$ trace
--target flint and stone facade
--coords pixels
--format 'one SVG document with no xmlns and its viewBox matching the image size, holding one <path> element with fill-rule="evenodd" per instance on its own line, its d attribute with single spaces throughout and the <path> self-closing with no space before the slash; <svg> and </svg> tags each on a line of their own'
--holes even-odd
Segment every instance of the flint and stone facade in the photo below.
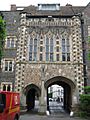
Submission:
<svg viewBox="0 0 90 120">
<path fill-rule="evenodd" d="M 10 11 L 2 11 L 4 18 L 6 22 L 7 31 L 7 35 L 5 43 L 4 56 L 2 59 L 2 70 L 0 74 L 0 86 L 1 90 L 6 90 L 17 91 L 21 93 L 21 104 L 26 106 L 27 100 L 26 96 L 32 88 L 38 93 L 39 99 L 40 107 L 38 111 L 41 112 L 45 112 L 47 108 L 47 88 L 51 85 L 56 83 L 64 88 L 65 98 L 64 102 L 65 106 L 74 108 L 79 102 L 79 95 L 84 93 L 84 85 L 89 84 L 90 72 L 90 63 L 87 59 L 87 55 L 90 49 L 89 44 L 87 39 L 90 34 L 90 3 L 86 6 L 75 7 L 68 4 L 65 6 L 60 6 L 60 4 L 39 4 L 38 7 L 34 6 L 30 6 L 26 7 L 22 10 L 16 10 L 16 7 Z"/>
</svg>

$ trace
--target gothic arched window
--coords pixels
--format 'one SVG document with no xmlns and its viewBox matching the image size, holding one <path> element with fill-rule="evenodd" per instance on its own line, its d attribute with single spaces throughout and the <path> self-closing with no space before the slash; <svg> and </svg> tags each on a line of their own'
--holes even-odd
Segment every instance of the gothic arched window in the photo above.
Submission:
<svg viewBox="0 0 90 120">
<path fill-rule="evenodd" d="M 46 61 L 49 61 L 49 38 L 47 36 L 46 41 Z"/>
<path fill-rule="evenodd" d="M 63 38 L 62 41 L 62 61 L 70 61 L 70 46 L 69 39 Z"/>
<path fill-rule="evenodd" d="M 32 57 L 33 47 L 33 38 L 30 38 L 29 47 L 29 61 L 32 61 Z"/>
<path fill-rule="evenodd" d="M 37 61 L 37 51 L 38 47 L 37 44 L 38 46 L 38 42 L 37 38 L 32 38 L 31 36 L 29 44 L 29 61 Z"/>
</svg>

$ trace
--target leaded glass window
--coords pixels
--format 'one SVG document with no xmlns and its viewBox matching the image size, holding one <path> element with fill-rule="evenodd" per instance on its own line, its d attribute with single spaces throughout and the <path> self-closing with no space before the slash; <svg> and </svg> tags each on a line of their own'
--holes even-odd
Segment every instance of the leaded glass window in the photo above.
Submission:
<svg viewBox="0 0 90 120">
<path fill-rule="evenodd" d="M 37 47 L 38 43 L 38 42 L 37 38 L 30 38 L 29 49 L 29 61 L 37 61 L 37 53 L 38 45 Z"/>
<path fill-rule="evenodd" d="M 43 61 L 43 56 L 44 55 L 40 54 L 40 61 Z"/>
<path fill-rule="evenodd" d="M 59 57 L 60 58 L 59 54 L 56 54 L 56 61 L 59 61 Z"/>
<path fill-rule="evenodd" d="M 7 61 L 6 59 L 5 64 L 5 70 L 6 72 L 11 71 L 13 71 L 13 62 L 11 61 Z"/>
<path fill-rule="evenodd" d="M 62 42 L 62 61 L 70 61 L 70 44 L 69 39 L 64 39 L 63 37 Z"/>
</svg>

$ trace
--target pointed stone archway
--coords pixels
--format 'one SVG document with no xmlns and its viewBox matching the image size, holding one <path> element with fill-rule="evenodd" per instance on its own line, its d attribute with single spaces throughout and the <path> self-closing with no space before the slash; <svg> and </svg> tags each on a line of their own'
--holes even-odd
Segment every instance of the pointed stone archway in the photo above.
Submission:
<svg viewBox="0 0 90 120">
<path fill-rule="evenodd" d="M 31 84 L 27 85 L 24 89 L 24 93 L 26 97 L 26 103 L 27 111 L 34 110 L 35 108 L 35 101 L 37 98 L 39 103 L 39 99 L 41 92 L 39 88 L 39 87 L 34 84 Z M 38 110 L 37 109 L 37 111 L 38 111 Z"/>
<path fill-rule="evenodd" d="M 51 85 L 55 85 L 56 84 L 63 87 L 64 91 L 64 101 L 63 102 L 64 106 L 63 106 L 65 111 L 70 112 L 72 108 L 71 109 L 73 102 L 73 92 L 75 91 L 75 87 L 76 87 L 75 83 L 69 79 L 61 76 L 58 76 L 54 77 L 50 79 L 45 82 L 45 87 L 47 90 L 47 108 L 49 111 L 49 100 L 48 93 L 48 89 Z"/>
</svg>

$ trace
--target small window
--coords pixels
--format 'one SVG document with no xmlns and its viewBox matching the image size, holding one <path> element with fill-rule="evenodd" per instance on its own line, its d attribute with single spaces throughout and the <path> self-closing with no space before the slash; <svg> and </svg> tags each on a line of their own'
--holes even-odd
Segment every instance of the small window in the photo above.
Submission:
<svg viewBox="0 0 90 120">
<path fill-rule="evenodd" d="M 40 55 L 40 61 L 44 60 L 43 59 L 43 55 L 41 53 Z"/>
<path fill-rule="evenodd" d="M 47 37 L 46 41 L 46 45 L 49 45 L 49 39 Z"/>
<path fill-rule="evenodd" d="M 50 46 L 50 53 L 54 52 L 53 51 L 53 46 Z"/>
<path fill-rule="evenodd" d="M 43 39 L 43 36 L 41 36 L 40 39 Z"/>
<path fill-rule="evenodd" d="M 70 50 L 69 39 L 64 39 L 63 37 L 62 42 L 62 61 L 70 61 Z"/>
<path fill-rule="evenodd" d="M 34 45 L 34 52 L 37 52 L 37 45 Z"/>
<path fill-rule="evenodd" d="M 11 40 L 11 48 L 14 48 L 14 40 Z"/>
<path fill-rule="evenodd" d="M 70 50 L 70 47 L 68 45 L 67 47 L 67 51 L 69 54 Z"/>
<path fill-rule="evenodd" d="M 12 71 L 12 62 L 9 62 L 9 71 Z"/>
<path fill-rule="evenodd" d="M 46 53 L 50 52 L 49 51 L 49 46 L 47 44 L 46 49 Z"/>
<path fill-rule="evenodd" d="M 7 39 L 7 45 L 6 45 L 8 49 L 10 46 L 10 41 L 11 40 Z"/>
<path fill-rule="evenodd" d="M 32 61 L 32 53 L 29 53 L 29 61 Z"/>
<path fill-rule="evenodd" d="M 53 61 L 53 53 L 50 53 L 50 61 Z"/>
<path fill-rule="evenodd" d="M 7 91 L 10 91 L 10 85 L 7 86 Z"/>
<path fill-rule="evenodd" d="M 33 43 L 33 38 L 31 38 L 30 41 L 30 45 L 34 44 Z"/>
<path fill-rule="evenodd" d="M 8 61 L 5 61 L 5 71 L 8 71 Z"/>
<path fill-rule="evenodd" d="M 53 39 L 50 39 L 50 45 L 53 45 Z"/>
<path fill-rule="evenodd" d="M 41 10 L 46 10 L 44 11 L 49 10 L 60 10 L 60 4 L 38 4 L 38 9 Z"/>
<path fill-rule="evenodd" d="M 70 61 L 70 53 L 67 53 L 67 61 Z"/>
<path fill-rule="evenodd" d="M 56 47 L 56 52 L 59 52 L 59 46 Z"/>
<path fill-rule="evenodd" d="M 59 44 L 59 41 L 56 41 L 56 44 Z"/>
<path fill-rule="evenodd" d="M 62 47 L 62 52 L 66 52 L 66 49 L 64 44 Z"/>
<path fill-rule="evenodd" d="M 66 55 L 64 54 L 62 54 L 62 61 L 66 61 Z"/>
<path fill-rule="evenodd" d="M 30 52 L 32 52 L 33 48 L 32 44 L 31 46 L 30 44 Z"/>
<path fill-rule="evenodd" d="M 56 54 L 56 61 L 59 61 L 59 56 L 60 58 L 59 54 Z"/>
<path fill-rule="evenodd" d="M 34 45 L 37 45 L 37 39 L 35 37 L 34 41 Z"/>
<path fill-rule="evenodd" d="M 6 91 L 6 85 L 3 85 L 3 91 Z"/>
<path fill-rule="evenodd" d="M 62 45 L 65 45 L 65 39 L 62 39 Z"/>
<path fill-rule="evenodd" d="M 43 41 L 40 41 L 40 44 L 43 44 Z"/>
<path fill-rule="evenodd" d="M 34 57 L 33 61 L 36 61 L 37 59 L 37 53 L 34 53 Z"/>
<path fill-rule="evenodd" d="M 59 36 L 57 34 L 56 39 L 59 39 Z"/>
<path fill-rule="evenodd" d="M 13 61 L 7 61 L 7 59 L 5 62 L 5 66 L 4 71 L 8 72 L 9 70 L 10 72 L 13 71 Z"/>
<path fill-rule="evenodd" d="M 49 53 L 46 53 L 46 61 L 49 61 Z"/>
<path fill-rule="evenodd" d="M 67 39 L 67 45 L 69 45 L 69 39 Z"/>
<path fill-rule="evenodd" d="M 43 50 L 43 46 L 40 46 L 40 52 L 44 51 Z"/>
<path fill-rule="evenodd" d="M 16 42 L 14 37 L 10 37 L 12 38 L 7 38 L 6 43 L 6 48 L 14 48 L 15 46 L 15 44 Z"/>
</svg>

